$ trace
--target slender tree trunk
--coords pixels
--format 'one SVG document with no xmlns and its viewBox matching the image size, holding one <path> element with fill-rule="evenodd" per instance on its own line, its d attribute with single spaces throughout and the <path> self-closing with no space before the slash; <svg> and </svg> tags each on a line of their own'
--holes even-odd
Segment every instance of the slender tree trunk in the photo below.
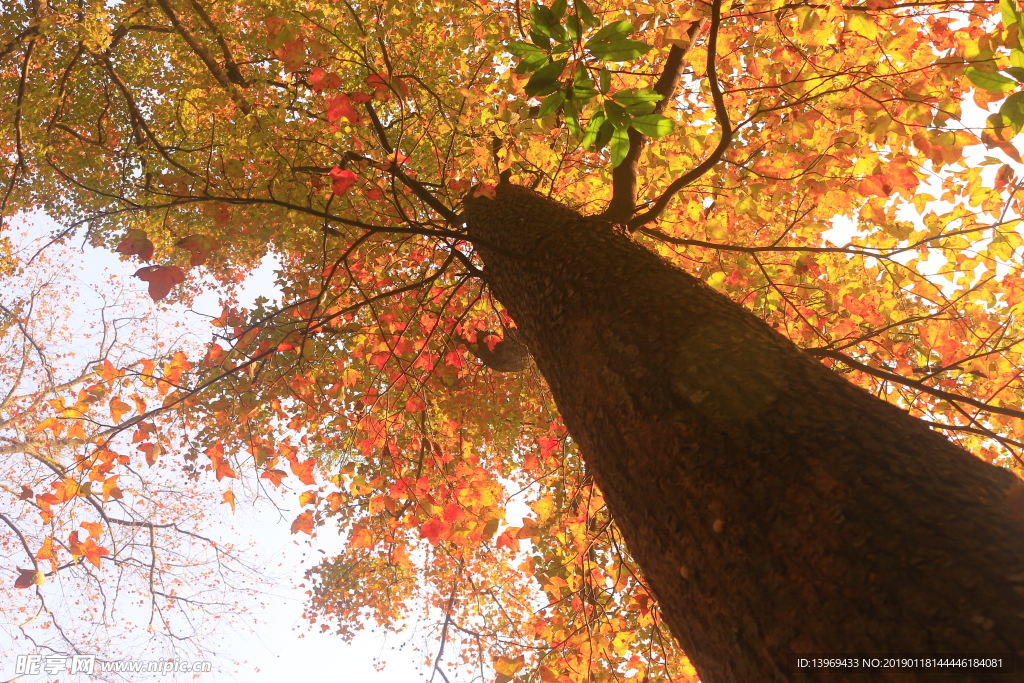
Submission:
<svg viewBox="0 0 1024 683">
<path fill-rule="evenodd" d="M 940 670 L 800 670 L 792 654 L 1015 654 L 1024 667 L 1024 524 L 1016 502 L 1024 485 L 1012 474 L 973 457 L 904 412 L 841 379 L 743 308 L 634 242 L 628 234 L 518 186 L 503 183 L 493 200 L 481 197 L 467 200 L 468 229 L 484 260 L 486 281 L 516 321 L 629 547 L 660 602 L 665 620 L 707 683 L 759 683 L 773 681 L 949 681 L 1024 680 L 1024 672 L 1001 676 Z"/>
</svg>

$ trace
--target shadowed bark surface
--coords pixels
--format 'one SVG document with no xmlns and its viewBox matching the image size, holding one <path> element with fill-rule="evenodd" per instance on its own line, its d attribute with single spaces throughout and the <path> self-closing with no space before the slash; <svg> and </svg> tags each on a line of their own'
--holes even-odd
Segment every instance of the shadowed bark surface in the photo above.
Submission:
<svg viewBox="0 0 1024 683">
<path fill-rule="evenodd" d="M 948 681 L 1024 680 L 1024 673 L 1000 675 L 939 671 L 795 671 L 791 654 L 981 654 L 1014 653 L 1024 663 L 1024 523 L 1013 504 L 1024 484 L 1010 473 L 970 455 L 900 409 L 870 395 L 818 363 L 754 315 L 633 241 L 629 234 L 601 219 L 587 218 L 523 187 L 502 183 L 494 198 L 467 199 L 467 226 L 485 262 L 485 280 L 513 316 L 629 546 L 661 604 L 664 618 L 707 683 L 747 683 L 765 681 Z"/>
</svg>

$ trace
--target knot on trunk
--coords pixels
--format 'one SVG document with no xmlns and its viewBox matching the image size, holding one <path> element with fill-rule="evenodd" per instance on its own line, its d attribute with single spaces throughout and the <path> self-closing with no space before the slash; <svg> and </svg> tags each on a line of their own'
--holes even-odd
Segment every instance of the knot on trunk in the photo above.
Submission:
<svg viewBox="0 0 1024 683">
<path fill-rule="evenodd" d="M 469 351 L 485 365 L 498 372 L 519 372 L 524 370 L 529 366 L 531 358 L 530 352 L 517 333 L 513 328 L 504 328 L 504 338 L 490 345 L 487 343 L 488 337 L 500 337 L 497 333 L 490 331 L 477 332 L 477 341 L 471 341 L 464 337 L 458 337 Z"/>
</svg>

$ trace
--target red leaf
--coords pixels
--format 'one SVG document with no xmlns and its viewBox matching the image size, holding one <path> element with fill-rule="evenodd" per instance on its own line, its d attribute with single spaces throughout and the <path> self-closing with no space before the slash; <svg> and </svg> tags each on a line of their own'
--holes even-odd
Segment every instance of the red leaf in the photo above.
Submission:
<svg viewBox="0 0 1024 683">
<path fill-rule="evenodd" d="M 340 94 L 331 99 L 327 105 L 327 115 L 329 122 L 333 122 L 343 117 L 353 124 L 360 124 L 362 121 L 361 115 L 354 109 L 349 98 L 345 94 Z"/>
<path fill-rule="evenodd" d="M 190 252 L 190 266 L 202 266 L 207 260 L 210 254 L 219 247 L 218 241 L 214 238 L 201 235 L 189 235 L 174 245 Z"/>
<path fill-rule="evenodd" d="M 341 83 L 341 79 L 335 74 L 327 72 L 319 67 L 314 67 L 310 74 L 310 82 L 315 92 L 319 93 L 326 89 L 330 89 L 340 87 Z"/>
<path fill-rule="evenodd" d="M 140 229 L 129 229 L 126 236 L 118 245 L 116 251 L 125 255 L 132 256 L 138 256 L 141 261 L 149 261 L 152 257 L 154 250 L 154 244 L 149 240 L 145 231 Z"/>
<path fill-rule="evenodd" d="M 183 270 L 176 266 L 149 266 L 136 271 L 135 276 L 148 283 L 148 293 L 155 302 L 165 298 L 173 287 L 184 282 L 186 278 Z"/>
<path fill-rule="evenodd" d="M 35 569 L 26 569 L 18 568 L 20 574 L 15 583 L 15 588 L 29 588 L 34 585 L 41 585 L 43 582 L 43 575 Z"/>
<path fill-rule="evenodd" d="M 377 73 L 370 76 L 365 79 L 366 83 L 375 89 L 374 97 L 379 100 L 383 101 L 390 98 L 391 90 L 384 74 Z"/>
<path fill-rule="evenodd" d="M 420 538 L 427 538 L 430 543 L 435 546 L 440 542 L 443 536 L 447 535 L 448 531 L 448 525 L 441 520 L 434 518 L 423 524 L 420 528 Z"/>
<path fill-rule="evenodd" d="M 356 174 L 348 170 L 343 170 L 336 166 L 328 173 L 332 180 L 332 189 L 335 194 L 340 195 L 344 194 L 358 179 Z"/>
<path fill-rule="evenodd" d="M 291 533 L 296 533 L 300 531 L 312 536 L 313 532 L 314 522 L 312 514 L 308 512 L 303 512 L 294 520 L 291 526 Z"/>
</svg>

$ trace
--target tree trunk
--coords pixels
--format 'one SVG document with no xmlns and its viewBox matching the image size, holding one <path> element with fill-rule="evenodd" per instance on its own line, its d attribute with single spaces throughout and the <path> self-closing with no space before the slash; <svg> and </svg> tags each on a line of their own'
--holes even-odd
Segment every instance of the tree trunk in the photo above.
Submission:
<svg viewBox="0 0 1024 683">
<path fill-rule="evenodd" d="M 663 616 L 706 683 L 759 683 L 771 681 L 986 681 L 992 674 L 937 669 L 837 670 L 796 668 L 794 654 L 1014 654 L 1024 667 L 1024 524 L 1018 506 L 1024 484 L 1009 472 L 981 461 L 929 429 L 924 423 L 837 376 L 743 308 L 631 240 L 623 231 L 518 186 L 502 183 L 493 198 L 467 199 L 468 230 L 485 263 L 484 278 L 515 320 L 632 553 L 661 604 Z M 993 680 L 1024 680 L 1021 669 Z"/>
</svg>

